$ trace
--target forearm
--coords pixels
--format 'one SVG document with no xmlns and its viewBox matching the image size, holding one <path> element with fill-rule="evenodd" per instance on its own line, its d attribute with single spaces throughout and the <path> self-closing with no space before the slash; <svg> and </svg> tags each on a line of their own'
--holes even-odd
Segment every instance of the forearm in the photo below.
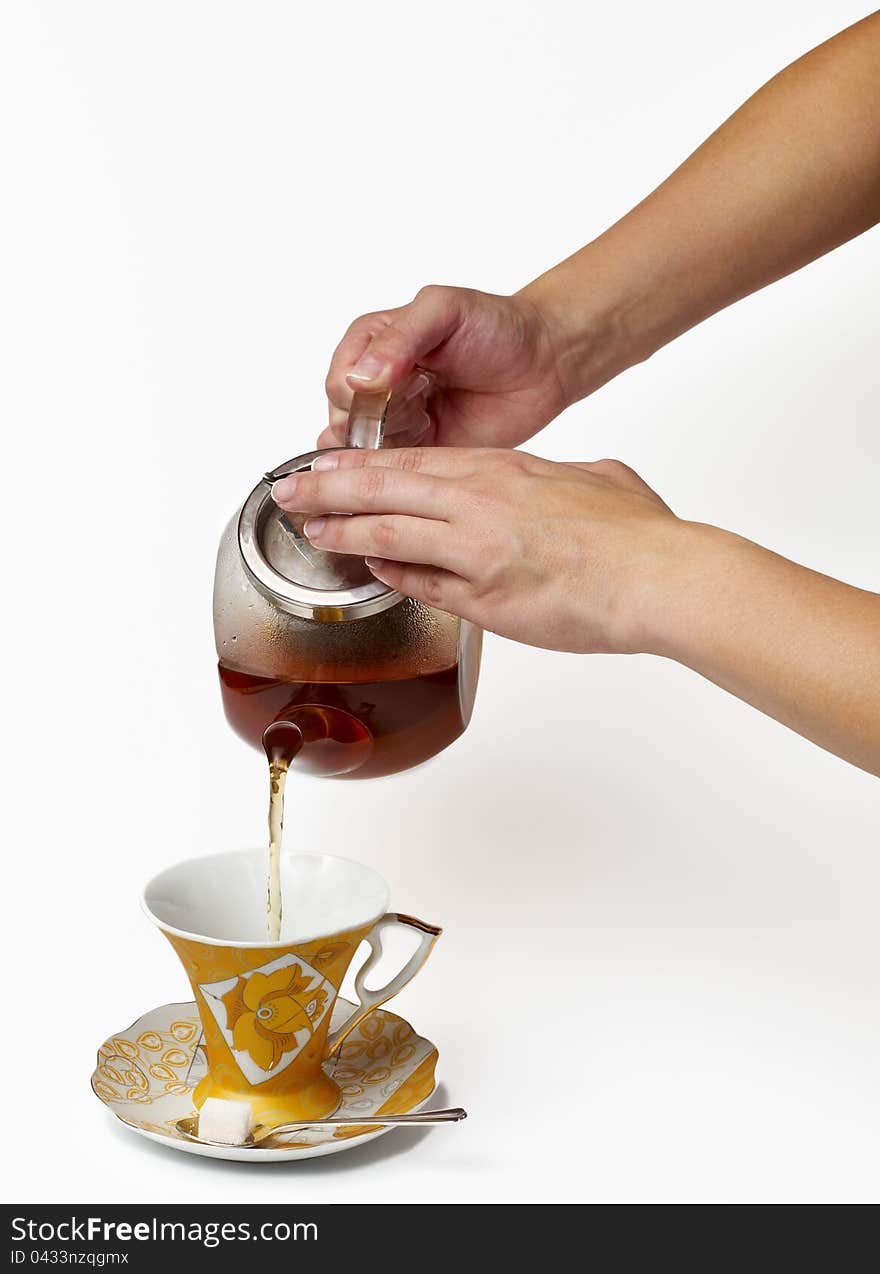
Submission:
<svg viewBox="0 0 880 1274">
<path fill-rule="evenodd" d="M 810 262 L 880 221 L 880 13 L 846 30 L 784 70 L 752 97 L 650 196 L 596 240 L 522 290 L 542 310 L 558 339 L 561 378 L 573 402 L 725 306 Z"/>
<path fill-rule="evenodd" d="M 643 588 L 639 604 L 644 623 L 639 645 L 645 650 L 677 660 L 826 749 L 872 773 L 880 775 L 880 596 L 848 585 L 798 565 L 733 534 L 699 524 L 678 522 L 672 528 L 665 578 L 655 571 Z"/>
</svg>

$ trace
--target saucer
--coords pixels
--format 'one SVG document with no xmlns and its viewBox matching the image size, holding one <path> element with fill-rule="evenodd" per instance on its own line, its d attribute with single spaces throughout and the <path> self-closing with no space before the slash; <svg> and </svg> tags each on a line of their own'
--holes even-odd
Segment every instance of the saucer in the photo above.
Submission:
<svg viewBox="0 0 880 1274">
<path fill-rule="evenodd" d="M 312 1127 L 281 1135 L 270 1148 L 214 1147 L 190 1141 L 175 1131 L 176 1120 L 195 1113 L 191 1093 L 206 1071 L 200 1024 L 194 1001 L 156 1007 L 102 1044 L 90 1085 L 97 1096 L 121 1122 L 143 1136 L 191 1154 L 247 1162 L 304 1159 L 338 1152 L 386 1134 L 394 1127 Z M 409 1022 L 385 1009 L 375 1009 L 350 1033 L 335 1056 L 324 1063 L 325 1072 L 341 1087 L 342 1101 L 335 1115 L 344 1116 L 408 1113 L 418 1109 L 434 1092 L 438 1050 L 432 1042 L 416 1034 Z M 339 998 L 333 1007 L 331 1031 L 346 1020 L 357 1006 Z"/>
</svg>

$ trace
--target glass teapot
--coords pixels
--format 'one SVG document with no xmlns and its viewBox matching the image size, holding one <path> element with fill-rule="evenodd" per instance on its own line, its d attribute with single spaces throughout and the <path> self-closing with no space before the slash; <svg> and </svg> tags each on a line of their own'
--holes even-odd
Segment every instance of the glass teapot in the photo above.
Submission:
<svg viewBox="0 0 880 1274">
<path fill-rule="evenodd" d="M 303 517 L 284 513 L 270 497 L 275 480 L 309 468 L 319 452 L 312 450 L 265 474 L 226 528 L 219 547 L 214 586 L 214 628 L 223 703 L 228 722 L 246 741 L 271 753 L 278 743 L 301 770 L 328 777 L 365 778 L 395 773 L 419 764 L 445 748 L 465 730 L 472 712 L 480 664 L 482 631 L 469 623 L 400 594 L 374 578 L 361 558 L 322 551 L 310 545 L 303 532 Z M 419 370 L 390 394 L 356 394 L 349 412 L 347 447 L 413 446 L 424 440 L 431 424 L 426 408 L 432 377 Z"/>
</svg>

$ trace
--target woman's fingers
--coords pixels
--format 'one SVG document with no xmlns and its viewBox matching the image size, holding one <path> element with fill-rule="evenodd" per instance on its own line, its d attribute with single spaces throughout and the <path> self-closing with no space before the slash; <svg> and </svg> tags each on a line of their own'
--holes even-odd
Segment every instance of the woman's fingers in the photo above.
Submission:
<svg viewBox="0 0 880 1274">
<path fill-rule="evenodd" d="M 347 411 L 353 395 L 353 388 L 346 382 L 346 377 L 360 359 L 375 335 L 391 322 L 397 310 L 389 310 L 362 315 L 351 324 L 333 354 L 325 383 L 325 388 L 329 402 L 340 411 Z"/>
<path fill-rule="evenodd" d="M 461 501 L 458 491 L 448 480 L 431 475 L 382 466 L 369 466 L 354 470 L 337 468 L 324 471 L 305 471 L 280 480 L 274 484 L 272 491 L 275 502 L 287 511 L 303 513 L 389 513 L 410 514 L 419 517 L 446 520 Z"/>
<path fill-rule="evenodd" d="M 319 446 L 344 444 L 348 414 L 355 391 L 377 392 L 400 384 L 412 370 L 418 360 L 446 338 L 458 322 L 459 313 L 454 288 L 424 288 L 409 306 L 363 315 L 352 323 L 333 355 L 325 384 L 329 407 L 328 427 L 319 439 Z"/>
<path fill-rule="evenodd" d="M 430 566 L 414 565 L 371 557 L 367 559 L 367 567 L 380 580 L 404 595 L 450 613 L 467 618 L 471 603 L 471 590 L 466 580 L 450 571 Z"/>
<path fill-rule="evenodd" d="M 436 566 L 460 575 L 469 568 L 467 549 L 446 523 L 428 518 L 381 514 L 377 515 L 343 516 L 331 514 L 307 519 L 303 530 L 311 543 L 319 549 L 365 557 L 377 557 L 394 561 Z"/>
<path fill-rule="evenodd" d="M 320 449 L 340 447 L 345 445 L 345 440 L 346 430 L 337 426 L 330 425 L 320 434 L 317 440 L 317 448 Z"/>
<path fill-rule="evenodd" d="M 279 481 L 272 490 L 281 507 L 307 514 L 304 533 L 317 548 L 369 559 L 371 571 L 392 588 L 515 639 L 555 649 L 605 652 L 644 649 L 651 616 L 652 583 L 658 560 L 672 560 L 678 542 L 669 539 L 670 512 L 636 473 L 616 461 L 560 465 L 518 451 L 442 447 L 371 451 L 341 449 L 316 456 L 313 469 Z"/>
<path fill-rule="evenodd" d="M 493 449 L 438 447 L 411 447 L 407 448 L 348 448 L 317 457 L 313 463 L 313 472 L 336 470 L 342 472 L 370 468 L 389 469 L 459 479 L 477 474 L 486 458 L 498 455 Z"/>
<path fill-rule="evenodd" d="M 361 347 L 356 358 L 351 357 L 355 342 L 346 348 L 345 356 L 349 360 L 345 378 L 350 389 L 374 392 L 390 388 L 405 378 L 418 361 L 444 342 L 457 328 L 461 315 L 461 290 L 449 287 L 429 286 L 421 289 L 410 304 L 388 314 L 391 320 L 373 328 L 371 340 Z M 334 357 L 334 371 L 338 360 Z"/>
<path fill-rule="evenodd" d="M 328 427 L 334 431 L 337 435 L 341 433 L 343 440 L 347 429 L 349 414 L 349 408 L 341 409 L 331 404 L 328 413 Z"/>
<path fill-rule="evenodd" d="M 328 424 L 318 438 L 316 443 L 317 449 L 337 447 L 344 447 L 347 439 L 348 423 L 348 409 L 343 410 L 330 403 L 328 417 Z"/>
</svg>

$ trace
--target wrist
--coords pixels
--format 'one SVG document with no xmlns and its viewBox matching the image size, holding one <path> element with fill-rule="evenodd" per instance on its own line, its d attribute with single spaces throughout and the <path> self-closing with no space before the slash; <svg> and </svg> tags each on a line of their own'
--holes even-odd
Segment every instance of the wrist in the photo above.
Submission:
<svg viewBox="0 0 880 1274">
<path fill-rule="evenodd" d="M 552 338 L 559 378 L 569 404 L 589 395 L 624 370 L 649 358 L 653 353 L 719 308 L 716 298 L 707 299 L 688 244 L 672 239 L 649 210 L 650 199 L 573 255 L 528 284 L 518 295 L 528 299 L 540 312 Z"/>
<path fill-rule="evenodd" d="M 603 297 L 579 276 L 567 260 L 531 282 L 516 295 L 534 308 L 548 337 L 557 376 L 567 407 L 586 397 L 630 365 L 628 336 L 612 299 Z"/>
<path fill-rule="evenodd" d="M 641 555 L 639 571 L 632 590 L 630 610 L 632 620 L 629 647 L 632 652 L 654 654 L 691 666 L 700 658 L 700 648 L 727 588 L 734 579 L 745 554 L 755 546 L 735 534 L 707 524 L 671 518 L 665 520 L 655 539 L 652 552 Z"/>
</svg>

